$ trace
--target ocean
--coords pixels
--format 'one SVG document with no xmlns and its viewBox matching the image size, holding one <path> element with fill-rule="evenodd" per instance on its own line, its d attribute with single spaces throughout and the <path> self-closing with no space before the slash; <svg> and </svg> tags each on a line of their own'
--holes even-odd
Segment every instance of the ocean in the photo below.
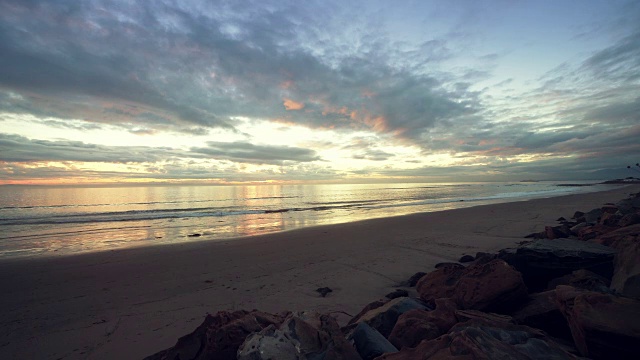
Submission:
<svg viewBox="0 0 640 360">
<path fill-rule="evenodd" d="M 385 184 L 349 185 L 338 184 L 306 185 L 196 186 L 79 187 L 0 186 L 0 258 L 55 256 L 149 245 L 208 240 L 218 240 L 276 232 L 312 226 L 356 221 L 360 220 L 442 210 L 568 194 L 606 190 L 615 185 L 561 186 L 556 182 L 516 182 L 510 183 Z"/>
</svg>

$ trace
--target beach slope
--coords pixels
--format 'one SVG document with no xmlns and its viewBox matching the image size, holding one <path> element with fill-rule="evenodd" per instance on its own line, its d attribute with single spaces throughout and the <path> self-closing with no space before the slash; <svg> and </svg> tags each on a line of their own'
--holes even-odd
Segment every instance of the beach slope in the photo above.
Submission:
<svg viewBox="0 0 640 360">
<path fill-rule="evenodd" d="M 120 250 L 55 258 L 3 260 L 0 264 L 0 358 L 75 359 L 138 359 L 173 345 L 177 338 L 193 330 L 202 320 L 205 314 L 220 310 L 255 309 L 271 312 L 286 310 L 314 310 L 346 317 L 355 314 L 366 304 L 385 295 L 417 271 L 431 271 L 437 262 L 456 261 L 463 255 L 484 251 L 490 252 L 517 245 L 529 233 L 540 231 L 560 217 L 570 218 L 576 210 L 589 210 L 608 202 L 614 202 L 640 190 L 638 185 L 603 192 L 491 205 L 317 227 L 226 241 L 199 242 Z M 333 290 L 324 298 L 315 289 L 327 287 Z"/>
</svg>

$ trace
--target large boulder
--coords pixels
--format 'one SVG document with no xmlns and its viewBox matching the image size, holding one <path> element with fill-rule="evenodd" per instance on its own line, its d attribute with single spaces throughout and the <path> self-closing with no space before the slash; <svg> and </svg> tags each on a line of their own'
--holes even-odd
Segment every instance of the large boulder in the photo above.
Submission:
<svg viewBox="0 0 640 360">
<path fill-rule="evenodd" d="M 538 293 L 530 294 L 526 302 L 510 314 L 516 324 L 524 325 L 540 329 L 555 337 L 570 340 L 572 339 L 571 333 L 567 323 L 557 304 L 555 290 Z"/>
<path fill-rule="evenodd" d="M 615 230 L 594 240 L 599 243 L 609 246 L 618 250 L 614 260 L 614 273 L 611 282 L 611 289 L 623 295 L 636 298 L 640 298 L 640 224 L 635 224 Z"/>
<path fill-rule="evenodd" d="M 616 256 L 614 265 L 615 267 L 614 274 L 611 283 L 611 289 L 625 296 L 640 299 L 640 235 L 636 234 L 632 235 L 628 235 L 618 241 L 616 245 L 618 252 Z"/>
<path fill-rule="evenodd" d="M 365 323 L 361 321 L 356 327 L 351 336 L 353 342 L 358 353 L 363 360 L 371 360 L 385 353 L 393 353 L 398 351 L 385 337 L 376 330 Z"/>
<path fill-rule="evenodd" d="M 435 302 L 435 309 L 431 311 L 416 309 L 408 311 L 400 316 L 388 338 L 391 343 L 399 349 L 406 347 L 414 347 L 425 339 L 433 339 L 449 331 L 450 328 L 457 323 L 456 311 L 458 306 L 450 299 L 437 299 Z"/>
<path fill-rule="evenodd" d="M 459 360 L 486 359 L 511 359 L 520 360 L 543 359 L 578 359 L 573 355 L 566 351 L 551 339 L 542 331 L 525 326 L 499 322 L 489 322 L 481 320 L 471 320 L 456 325 L 446 334 L 436 339 L 423 341 L 416 348 L 405 348 L 396 353 L 383 355 L 375 360 L 426 360 L 455 359 Z"/>
<path fill-rule="evenodd" d="M 585 222 L 590 223 L 597 223 L 600 219 L 603 213 L 603 210 L 599 208 L 595 208 L 588 212 L 583 215 L 584 219 Z"/>
<path fill-rule="evenodd" d="M 583 356 L 596 359 L 637 359 L 640 352 L 640 302 L 636 300 L 605 294 L 581 290 L 561 285 L 556 288 L 556 296 L 559 307 L 569 324 L 576 347 Z"/>
<path fill-rule="evenodd" d="M 298 359 L 302 360 L 311 359 L 338 360 L 359 360 L 360 357 L 352 346 L 346 340 L 340 330 L 336 321 L 330 316 L 312 312 L 297 312 L 290 315 L 278 329 L 272 325 L 259 332 L 249 335 L 239 349 L 237 355 L 238 360 Z"/>
<path fill-rule="evenodd" d="M 389 336 L 395 325 L 400 315 L 408 311 L 416 309 L 425 310 L 431 309 L 423 303 L 415 299 L 407 297 L 401 297 L 389 301 L 381 306 L 368 311 L 356 319 L 352 319 L 352 323 L 356 323 L 365 322 L 382 334 L 385 338 Z"/>
<path fill-rule="evenodd" d="M 437 298 L 450 298 L 454 300 L 459 308 L 501 312 L 524 298 L 527 293 L 527 289 L 523 282 L 521 274 L 501 259 L 496 259 L 488 262 L 475 264 L 465 268 L 459 268 L 452 266 L 443 267 L 423 277 L 417 284 L 417 289 L 422 299 L 429 303 L 433 303 Z"/>
<path fill-rule="evenodd" d="M 456 263 L 445 263 L 435 270 L 427 274 L 420 279 L 416 285 L 416 289 L 422 299 L 432 304 L 435 299 L 442 298 L 452 298 L 455 291 L 455 285 L 466 269 L 463 265 Z"/>
<path fill-rule="evenodd" d="M 193 332 L 180 338 L 175 346 L 145 358 L 147 360 L 194 360 L 217 359 L 223 360 L 230 359 L 236 359 L 237 350 L 249 334 L 260 331 L 270 325 L 279 326 L 284 320 L 286 314 L 275 315 L 257 311 L 247 311 L 241 310 L 232 312 L 221 311 L 213 315 L 207 315 L 203 323 Z"/>
<path fill-rule="evenodd" d="M 610 279 L 613 274 L 613 261 L 616 250 L 599 244 L 567 239 L 546 240 L 542 239 L 529 243 L 518 248 L 515 253 L 504 258 L 521 273 L 525 283 L 531 292 L 536 292 L 544 290 L 550 280 L 570 273 L 580 269 L 586 269 Z"/>
</svg>

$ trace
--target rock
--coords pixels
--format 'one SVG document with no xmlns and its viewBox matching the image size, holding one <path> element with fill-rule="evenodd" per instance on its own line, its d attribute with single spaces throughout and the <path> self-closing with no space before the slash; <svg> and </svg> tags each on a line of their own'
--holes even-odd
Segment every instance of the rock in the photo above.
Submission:
<svg viewBox="0 0 640 360">
<path fill-rule="evenodd" d="M 618 207 L 615 205 L 610 203 L 602 206 L 601 209 L 603 214 L 605 213 L 614 214 L 618 211 Z"/>
<path fill-rule="evenodd" d="M 570 228 L 570 230 L 572 234 L 577 236 L 582 228 L 589 226 L 587 223 L 583 222 L 581 223 L 579 223 Z"/>
<path fill-rule="evenodd" d="M 227 359 L 236 359 L 237 350 L 249 334 L 260 331 L 271 325 L 277 326 L 281 324 L 286 316 L 282 315 L 274 315 L 254 310 L 250 312 L 242 310 L 233 312 L 221 311 L 213 315 L 207 315 L 203 323 L 193 332 L 180 338 L 175 346 L 145 358 L 149 360 L 169 360 L 178 359 L 182 360 Z"/>
<path fill-rule="evenodd" d="M 572 273 L 552 280 L 548 283 L 547 290 L 554 290 L 559 285 L 568 285 L 576 288 L 605 293 L 610 293 L 610 281 L 602 276 L 585 269 L 581 269 L 572 272 Z"/>
<path fill-rule="evenodd" d="M 356 322 L 365 322 L 382 334 L 385 338 L 388 337 L 395 325 L 400 315 L 410 310 L 416 309 L 420 309 L 424 310 L 429 309 L 425 305 L 412 298 L 405 297 L 403 298 L 397 298 L 392 300 L 377 308 L 371 310 L 362 315 Z"/>
<path fill-rule="evenodd" d="M 617 208 L 618 206 L 618 211 L 624 215 L 631 213 L 633 213 L 635 209 L 634 208 L 632 204 L 633 204 L 633 200 L 632 198 L 628 198 L 620 201 L 616 203 Z"/>
<path fill-rule="evenodd" d="M 199 237 L 203 235 L 199 233 L 192 233 L 194 234 L 189 234 L 186 236 L 191 237 Z"/>
<path fill-rule="evenodd" d="M 550 280 L 570 273 L 580 269 L 587 269 L 607 278 L 611 277 L 613 273 L 613 259 L 616 251 L 606 246 L 576 240 L 564 239 L 547 240 L 543 239 L 525 245 L 518 248 L 513 256 L 504 258 L 521 273 L 527 287 L 533 292 L 544 290 Z"/>
<path fill-rule="evenodd" d="M 559 217 L 556 221 L 560 222 L 565 221 L 567 220 L 563 217 Z"/>
<path fill-rule="evenodd" d="M 611 289 L 625 296 L 640 299 L 640 224 L 636 224 L 625 228 L 621 228 L 624 232 L 620 231 L 620 237 L 613 245 L 618 251 L 614 261 L 614 273 L 611 283 Z M 632 228 L 636 228 L 634 231 Z"/>
<path fill-rule="evenodd" d="M 434 300 L 440 298 L 452 298 L 455 288 L 455 284 L 462 275 L 465 268 L 464 266 L 457 263 L 444 263 L 438 269 L 429 273 L 420 279 L 416 285 L 416 289 L 422 299 L 432 304 Z"/>
<path fill-rule="evenodd" d="M 481 320 L 491 324 L 513 323 L 513 320 L 511 316 L 492 313 L 483 312 L 478 310 L 456 310 L 455 314 L 459 322 L 465 322 L 471 320 Z"/>
<path fill-rule="evenodd" d="M 559 226 L 546 226 L 545 229 L 544 234 L 545 232 L 545 238 L 549 239 L 564 238 L 568 237 L 572 235 L 570 228 L 566 225 L 563 225 Z"/>
<path fill-rule="evenodd" d="M 636 224 L 640 224 L 640 214 L 636 212 L 635 213 L 631 213 L 624 215 L 619 221 L 617 226 L 624 227 Z"/>
<path fill-rule="evenodd" d="M 568 325 L 563 315 L 560 311 L 557 304 L 555 290 L 545 291 L 545 292 L 530 294 L 527 301 L 520 307 L 511 313 L 514 323 L 540 329 L 555 337 L 568 340 L 572 340 L 572 336 Z"/>
<path fill-rule="evenodd" d="M 313 312 L 297 312 L 291 314 L 277 330 L 274 326 L 267 327 L 260 332 L 249 335 L 238 351 L 237 356 L 239 360 L 295 359 L 305 360 L 310 359 L 341 360 L 360 359 L 360 357 L 351 345 L 347 341 L 342 334 L 335 319 L 328 315 L 324 315 Z"/>
<path fill-rule="evenodd" d="M 327 334 L 321 333 L 322 322 L 320 314 L 313 312 L 295 312 L 284 321 L 280 328 L 287 338 L 291 340 L 302 355 L 306 355 L 320 352 L 323 348 L 327 341 Z"/>
<path fill-rule="evenodd" d="M 393 299 L 401 297 L 406 297 L 409 295 L 407 290 L 397 289 L 396 290 L 392 292 L 385 295 L 385 297 L 389 299 Z"/>
<path fill-rule="evenodd" d="M 489 311 L 502 309 L 512 305 L 526 296 L 527 290 L 519 273 L 504 261 L 500 259 L 496 259 L 484 264 L 475 264 L 465 268 L 451 266 L 442 268 L 428 274 L 419 281 L 417 288 L 421 298 L 430 304 L 439 298 L 452 298 L 461 309 L 472 309 Z"/>
<path fill-rule="evenodd" d="M 621 218 L 621 216 L 614 213 L 604 212 L 599 221 L 599 224 L 607 226 L 615 227 L 618 226 L 618 223 Z"/>
<path fill-rule="evenodd" d="M 620 240 L 626 238 L 633 239 L 637 237 L 640 232 L 640 224 L 636 224 L 616 229 L 605 234 L 599 236 L 593 240 L 593 242 L 610 247 L 617 248 L 616 243 Z"/>
<path fill-rule="evenodd" d="M 251 334 L 247 337 L 245 341 L 240 347 L 237 353 L 237 360 L 266 360 L 271 359 L 294 360 L 301 360 L 305 359 L 296 348 L 295 344 L 281 331 L 277 329 L 272 325 L 259 332 Z"/>
<path fill-rule="evenodd" d="M 428 340 L 433 339 L 443 334 L 435 323 L 431 322 L 429 315 L 430 311 L 414 309 L 402 314 L 398 319 L 388 339 L 396 348 L 400 349 L 404 347 L 414 347 L 422 341 L 426 339 Z"/>
<path fill-rule="evenodd" d="M 406 347 L 414 347 L 423 340 L 428 339 L 433 339 L 445 333 L 458 322 L 455 312 L 457 307 L 453 301 L 449 299 L 437 299 L 435 302 L 436 306 L 434 310 L 430 311 L 416 309 L 407 311 L 399 317 L 397 322 L 388 338 L 391 343 L 399 349 Z"/>
<path fill-rule="evenodd" d="M 363 315 L 370 311 L 378 308 L 382 306 L 388 302 L 388 300 L 377 300 L 373 302 L 368 304 L 357 314 L 348 322 L 348 325 L 352 325 L 357 323 L 361 319 Z"/>
<path fill-rule="evenodd" d="M 363 360 L 368 360 L 373 359 L 385 353 L 393 353 L 398 351 L 383 335 L 367 324 L 361 321 L 356 327 L 351 337 L 359 355 L 360 355 Z"/>
<path fill-rule="evenodd" d="M 327 297 L 325 296 L 333 291 L 333 290 L 327 287 L 322 287 L 324 288 L 320 288 L 316 289 L 316 293 L 317 291 L 321 296 L 322 297 Z"/>
<path fill-rule="evenodd" d="M 465 263 L 474 261 L 476 259 L 471 255 L 463 255 L 458 261 L 461 263 Z"/>
<path fill-rule="evenodd" d="M 360 359 L 357 353 L 353 347 L 345 338 L 340 329 L 338 324 L 334 318 L 329 315 L 312 312 L 298 312 L 289 317 L 280 327 L 285 333 L 289 339 L 291 339 L 305 359 L 341 360 Z"/>
<path fill-rule="evenodd" d="M 559 307 L 569 324 L 576 347 L 583 356 L 595 359 L 637 359 L 640 348 L 640 302 L 636 300 L 604 294 L 580 290 L 567 286 L 557 286 L 556 295 Z"/>
<path fill-rule="evenodd" d="M 585 214 L 585 213 L 580 211 L 576 211 L 572 217 L 574 219 L 578 219 L 584 216 Z"/>
<path fill-rule="evenodd" d="M 527 295 L 527 289 L 520 274 L 512 267 L 502 260 L 497 259 L 485 264 L 480 264 L 467 268 L 456 284 L 455 294 L 454 298 L 459 307 L 463 309 L 472 309 L 488 311 L 501 310 L 512 305 L 522 299 Z"/>
<path fill-rule="evenodd" d="M 429 312 L 426 316 L 428 320 L 436 325 L 442 334 L 447 332 L 459 321 L 456 315 L 456 311 L 458 310 L 456 303 L 450 299 L 435 299 L 435 309 Z"/>
<path fill-rule="evenodd" d="M 575 356 L 565 350 L 541 331 L 526 326 L 503 323 L 497 324 L 480 320 L 472 320 L 456 325 L 446 334 L 436 339 L 422 342 L 415 348 L 405 348 L 396 353 L 381 356 L 376 360 L 425 360 L 430 359 L 434 360 L 455 359 L 463 360 L 468 359 L 516 359 L 520 360 L 539 359 L 577 359 Z"/>
<path fill-rule="evenodd" d="M 579 230 L 578 235 L 579 239 L 583 241 L 587 241 L 598 237 L 602 235 L 612 231 L 617 228 L 601 224 L 597 224 L 595 225 L 590 225 L 586 226 Z"/>
<path fill-rule="evenodd" d="M 583 215 L 587 223 L 597 223 L 602 215 L 603 213 L 602 209 L 599 208 L 591 210 Z"/>
</svg>

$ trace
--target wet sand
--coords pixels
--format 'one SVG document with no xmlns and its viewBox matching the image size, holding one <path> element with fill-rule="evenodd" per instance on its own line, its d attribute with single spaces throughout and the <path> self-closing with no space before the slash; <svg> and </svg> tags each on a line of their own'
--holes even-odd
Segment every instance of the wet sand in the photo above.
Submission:
<svg viewBox="0 0 640 360">
<path fill-rule="evenodd" d="M 3 260 L 0 265 L 0 359 L 139 359 L 173 345 L 177 339 L 199 325 L 207 312 L 238 309 L 258 309 L 270 312 L 302 309 L 332 312 L 343 321 L 370 302 L 382 297 L 417 271 L 430 271 L 437 262 L 456 261 L 463 255 L 515 246 L 527 234 L 542 230 L 561 216 L 568 218 L 577 210 L 587 211 L 608 202 L 614 202 L 640 190 L 638 185 L 602 192 L 540 199 L 315 227 L 226 241 L 199 242 L 130 249 L 54 258 Z M 314 290 L 327 286 L 334 291 L 323 298 Z"/>
</svg>

